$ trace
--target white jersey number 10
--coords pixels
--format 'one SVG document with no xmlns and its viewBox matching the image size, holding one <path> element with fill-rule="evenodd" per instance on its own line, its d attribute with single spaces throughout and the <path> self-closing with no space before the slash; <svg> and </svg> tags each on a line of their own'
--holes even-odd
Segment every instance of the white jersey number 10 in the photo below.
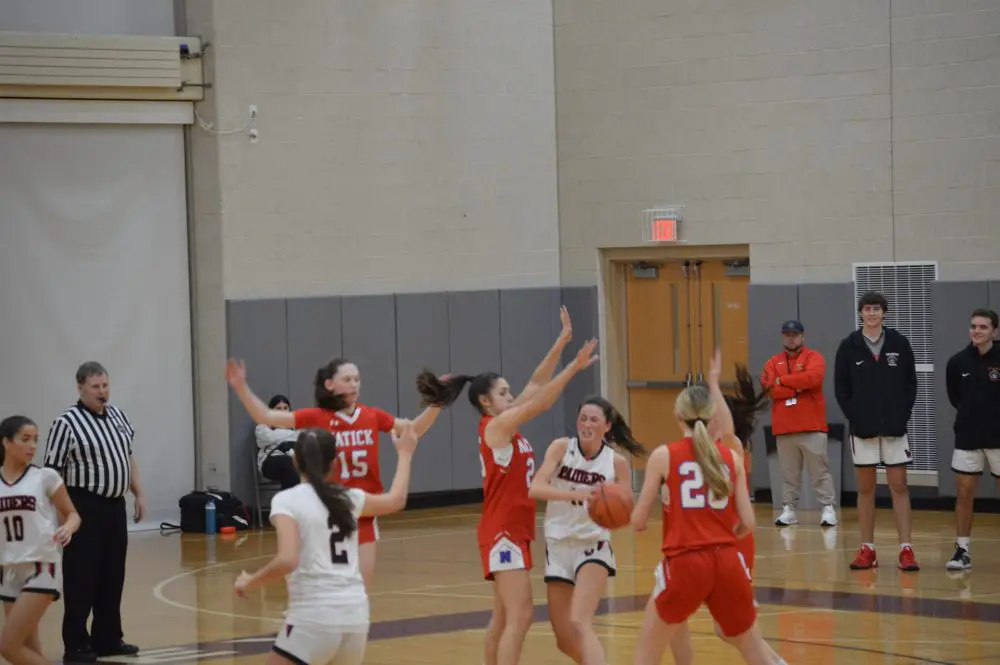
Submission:
<svg viewBox="0 0 1000 665">
<path fill-rule="evenodd" d="M 7 516 L 3 518 L 3 522 L 6 534 L 6 538 L 7 542 L 19 542 L 24 540 L 24 525 L 23 518 L 17 514 L 13 516 Z"/>
</svg>

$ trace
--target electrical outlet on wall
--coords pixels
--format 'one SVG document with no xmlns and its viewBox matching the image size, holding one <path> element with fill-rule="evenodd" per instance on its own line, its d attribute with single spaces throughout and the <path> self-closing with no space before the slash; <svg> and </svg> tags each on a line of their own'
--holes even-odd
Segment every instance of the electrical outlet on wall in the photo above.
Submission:
<svg viewBox="0 0 1000 665">
<path fill-rule="evenodd" d="M 214 474 L 218 473 L 217 464 L 215 463 L 210 463 L 207 465 L 207 469 L 209 473 Z"/>
</svg>

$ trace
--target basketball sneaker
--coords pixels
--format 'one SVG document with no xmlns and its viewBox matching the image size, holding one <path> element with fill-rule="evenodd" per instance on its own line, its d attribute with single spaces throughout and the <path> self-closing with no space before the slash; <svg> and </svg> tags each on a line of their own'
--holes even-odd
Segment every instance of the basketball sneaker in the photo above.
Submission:
<svg viewBox="0 0 1000 665">
<path fill-rule="evenodd" d="M 821 527 L 830 527 L 837 526 L 838 522 L 835 510 L 832 505 L 827 505 L 823 507 L 821 515 Z"/>
<path fill-rule="evenodd" d="M 851 570 L 866 570 L 878 567 L 878 562 L 875 550 L 867 544 L 863 544 L 858 550 L 854 559 L 850 565 Z"/>
<path fill-rule="evenodd" d="M 904 571 L 919 571 L 919 565 L 915 557 L 912 547 L 906 546 L 901 549 L 899 555 L 899 568 Z"/>
<path fill-rule="evenodd" d="M 946 570 L 959 571 L 971 569 L 971 559 L 969 551 L 961 546 L 956 544 L 955 550 L 951 559 L 946 563 Z"/>
<path fill-rule="evenodd" d="M 776 526 L 789 526 L 798 524 L 798 520 L 795 513 L 794 508 L 790 505 L 786 504 L 778 518 L 774 521 Z"/>
</svg>

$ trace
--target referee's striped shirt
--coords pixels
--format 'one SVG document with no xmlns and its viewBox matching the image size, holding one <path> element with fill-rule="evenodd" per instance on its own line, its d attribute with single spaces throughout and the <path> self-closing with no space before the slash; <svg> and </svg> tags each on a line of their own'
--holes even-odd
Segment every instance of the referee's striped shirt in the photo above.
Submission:
<svg viewBox="0 0 1000 665">
<path fill-rule="evenodd" d="M 103 414 L 96 414 L 79 402 L 58 417 L 52 425 L 47 440 L 44 464 L 60 472 L 67 487 L 81 488 L 106 498 L 122 498 L 129 489 L 131 478 L 130 459 L 135 432 L 126 415 L 116 407 L 106 404 Z"/>
</svg>

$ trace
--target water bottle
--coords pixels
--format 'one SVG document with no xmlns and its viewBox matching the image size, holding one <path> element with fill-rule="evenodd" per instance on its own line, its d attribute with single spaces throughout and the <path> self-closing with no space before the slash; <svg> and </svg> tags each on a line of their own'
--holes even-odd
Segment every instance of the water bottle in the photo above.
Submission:
<svg viewBox="0 0 1000 665">
<path fill-rule="evenodd" d="M 206 525 L 205 532 L 208 534 L 215 534 L 217 530 L 216 527 L 216 505 L 214 499 L 210 499 L 205 506 L 205 521 Z"/>
</svg>

